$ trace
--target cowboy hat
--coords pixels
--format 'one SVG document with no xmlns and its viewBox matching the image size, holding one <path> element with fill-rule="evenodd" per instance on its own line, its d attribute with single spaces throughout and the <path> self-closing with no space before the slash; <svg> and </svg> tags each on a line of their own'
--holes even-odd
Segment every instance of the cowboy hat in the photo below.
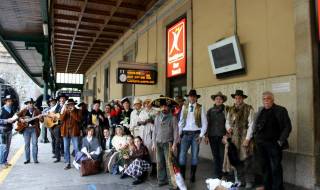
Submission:
<svg viewBox="0 0 320 190">
<path fill-rule="evenodd" d="M 143 105 L 147 104 L 148 106 L 152 101 L 152 99 L 146 99 L 143 101 Z"/>
<path fill-rule="evenodd" d="M 32 99 L 34 98 L 31 98 L 23 103 L 26 105 L 30 103 L 34 104 L 36 102 Z"/>
<path fill-rule="evenodd" d="M 172 107 L 178 105 L 178 104 L 174 99 L 167 97 L 161 97 L 159 98 L 158 98 L 152 101 L 151 104 L 151 105 L 155 107 L 159 107 L 163 105 L 168 105 L 166 106 Z"/>
<path fill-rule="evenodd" d="M 211 96 L 212 100 L 215 100 L 216 97 L 220 97 L 224 100 L 222 101 L 225 102 L 227 101 L 227 96 L 226 96 L 223 94 L 222 93 L 220 90 L 218 93 Z"/>
<path fill-rule="evenodd" d="M 133 105 L 137 104 L 141 104 L 142 106 L 142 100 L 138 98 L 135 98 L 133 104 Z"/>
<path fill-rule="evenodd" d="M 197 94 L 196 90 L 192 89 L 189 91 L 189 94 L 186 94 L 185 97 L 194 96 L 196 96 L 198 98 L 202 97 L 201 96 Z"/>
<path fill-rule="evenodd" d="M 10 99 L 13 100 L 13 97 L 10 95 L 6 95 L 4 99 L 2 100 L 5 101 Z"/>
<path fill-rule="evenodd" d="M 126 97 L 121 100 L 121 104 L 125 104 L 123 103 L 128 102 L 130 105 L 130 100 Z"/>
<path fill-rule="evenodd" d="M 48 106 L 52 101 L 57 101 L 57 99 L 50 97 L 47 101 Z"/>
<path fill-rule="evenodd" d="M 176 96 L 174 99 L 176 102 L 181 103 L 185 102 L 185 99 L 181 96 Z"/>
<path fill-rule="evenodd" d="M 249 96 L 245 95 L 243 91 L 241 90 L 235 90 L 237 91 L 233 94 L 230 95 L 232 96 L 230 97 L 235 98 L 235 96 L 241 96 L 245 99 Z"/>
<path fill-rule="evenodd" d="M 74 104 L 75 106 L 76 102 L 72 99 L 71 98 L 67 100 L 66 105 Z"/>
</svg>

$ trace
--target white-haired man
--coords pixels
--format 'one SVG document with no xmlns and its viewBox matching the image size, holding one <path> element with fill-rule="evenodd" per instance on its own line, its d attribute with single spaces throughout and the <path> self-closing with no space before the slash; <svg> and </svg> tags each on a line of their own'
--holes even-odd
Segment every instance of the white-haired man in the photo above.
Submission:
<svg viewBox="0 0 320 190">
<path fill-rule="evenodd" d="M 288 143 L 287 138 L 288 138 L 292 128 L 290 119 L 288 114 L 287 109 L 274 103 L 274 96 L 272 92 L 267 91 L 262 94 L 263 106 L 259 110 L 256 117 L 254 124 L 254 137 L 256 145 L 257 155 L 261 169 L 260 173 L 263 178 L 263 184 L 265 189 L 280 190 L 284 189 L 283 185 L 282 164 L 281 166 L 282 156 L 282 150 L 288 148 Z"/>
</svg>

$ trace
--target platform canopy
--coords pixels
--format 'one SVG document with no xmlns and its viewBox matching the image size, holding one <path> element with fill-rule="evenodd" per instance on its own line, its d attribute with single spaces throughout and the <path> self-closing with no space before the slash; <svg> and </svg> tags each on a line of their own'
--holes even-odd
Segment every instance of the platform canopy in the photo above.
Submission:
<svg viewBox="0 0 320 190">
<path fill-rule="evenodd" d="M 57 88 L 55 77 L 57 73 L 72 73 L 83 74 L 127 31 L 139 22 L 148 11 L 157 4 L 158 0 L 2 0 L 0 6 L 0 40 L 8 51 L 25 72 L 40 86 L 44 84 L 53 89 Z"/>
</svg>

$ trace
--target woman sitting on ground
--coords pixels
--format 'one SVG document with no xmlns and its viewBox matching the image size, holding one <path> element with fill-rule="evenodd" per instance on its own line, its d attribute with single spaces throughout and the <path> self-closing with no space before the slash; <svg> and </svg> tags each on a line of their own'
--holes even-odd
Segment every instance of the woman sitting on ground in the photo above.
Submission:
<svg viewBox="0 0 320 190">
<path fill-rule="evenodd" d="M 82 146 L 81 151 L 77 153 L 75 159 L 74 163 L 73 163 L 76 168 L 79 169 L 81 165 L 81 161 L 89 159 L 98 160 L 100 160 L 101 156 L 102 149 L 98 140 L 95 136 L 94 138 L 94 131 L 95 131 L 94 127 L 88 127 L 87 131 L 87 135 L 86 137 L 82 139 Z"/>
<path fill-rule="evenodd" d="M 122 179 L 126 177 L 126 176 L 130 176 L 134 178 L 135 180 L 132 185 L 136 185 L 141 183 L 145 180 L 148 175 L 148 172 L 150 168 L 150 157 L 148 151 L 148 150 L 144 144 L 140 136 L 138 136 L 134 138 L 134 143 L 136 148 L 133 153 L 130 157 L 131 160 L 133 160 L 130 165 L 126 168 L 124 172 L 121 176 Z"/>
</svg>

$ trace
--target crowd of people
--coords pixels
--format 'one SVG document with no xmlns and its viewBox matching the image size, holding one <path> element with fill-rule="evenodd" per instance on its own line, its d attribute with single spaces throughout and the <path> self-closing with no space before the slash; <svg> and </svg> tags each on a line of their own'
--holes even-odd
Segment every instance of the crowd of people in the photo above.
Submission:
<svg viewBox="0 0 320 190">
<path fill-rule="evenodd" d="M 184 97 L 178 96 L 173 99 L 163 96 L 154 100 L 148 99 L 143 101 L 136 97 L 131 107 L 130 99 L 114 100 L 104 106 L 104 110 L 100 109 L 102 105 L 99 100 L 95 100 L 90 111 L 87 104 L 83 102 L 78 104 L 72 99 L 60 94 L 57 98 L 50 98 L 47 103 L 48 107 L 43 109 L 42 113 L 34 106 L 35 102 L 31 99 L 25 102 L 26 107 L 16 114 L 12 112 L 11 107 L 13 100 L 9 95 L 4 99 L 5 105 L 1 108 L 0 121 L 0 163 L 3 168 L 11 167 L 7 160 L 10 149 L 12 135 L 13 123 L 17 121 L 24 127 L 20 132 L 24 135 L 25 145 L 25 164 L 30 164 L 30 142 L 32 146 L 32 156 L 34 163 L 38 163 L 38 138 L 40 134 L 40 123 L 46 124 L 50 131 L 54 163 L 60 162 L 63 156 L 66 171 L 73 166 L 79 170 L 84 160 L 94 160 L 99 162 L 103 171 L 113 174 L 119 174 L 121 179 L 128 177 L 134 178 L 133 184 L 137 185 L 145 181 L 149 175 L 157 178 L 159 186 L 169 185 L 170 189 L 177 189 L 177 184 L 175 180 L 174 166 L 179 167 L 182 177 L 186 180 L 187 156 L 191 148 L 190 183 L 196 182 L 196 173 L 199 162 L 199 152 L 201 141 L 210 145 L 214 161 L 213 168 L 214 178 L 227 178 L 231 174 L 235 175 L 236 182 L 248 189 L 259 186 L 267 190 L 283 190 L 282 165 L 282 150 L 288 148 L 288 139 L 291 129 L 291 122 L 286 109 L 274 103 L 274 95 L 268 91 L 262 94 L 263 105 L 256 113 L 251 105 L 244 102 L 247 97 L 241 89 L 230 95 L 234 99 L 234 103 L 231 107 L 224 104 L 228 97 L 220 92 L 211 96 L 214 105 L 207 111 L 197 102 L 200 97 L 195 90 L 190 90 Z M 72 152 L 70 150 L 71 142 L 73 147 Z M 46 119 L 50 119 L 51 123 L 47 123 Z M 73 155 L 74 161 L 70 162 Z"/>
</svg>

